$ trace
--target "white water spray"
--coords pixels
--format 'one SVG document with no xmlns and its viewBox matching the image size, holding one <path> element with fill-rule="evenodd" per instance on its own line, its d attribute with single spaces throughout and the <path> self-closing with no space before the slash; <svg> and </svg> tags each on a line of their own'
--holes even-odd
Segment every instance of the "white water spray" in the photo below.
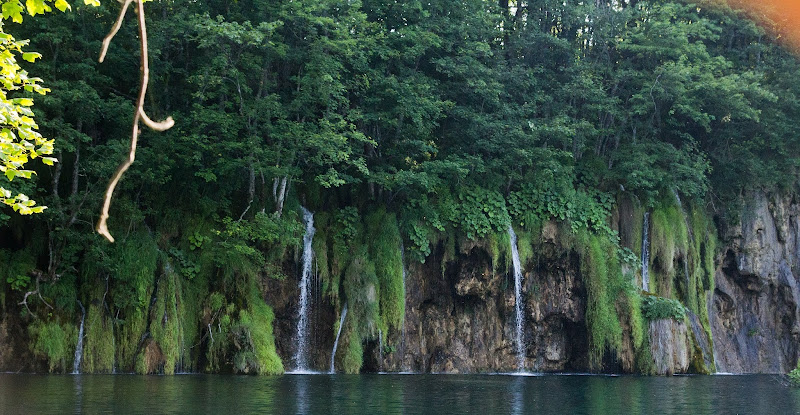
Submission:
<svg viewBox="0 0 800 415">
<path fill-rule="evenodd" d="M 301 206 L 304 222 L 306 227 L 303 239 L 304 244 L 302 260 L 302 271 L 300 285 L 300 302 L 299 317 L 297 325 L 297 349 L 294 359 L 296 366 L 296 370 L 301 371 L 308 370 L 307 354 L 309 331 L 310 292 L 311 288 L 310 280 L 311 276 L 313 255 L 312 242 L 315 231 L 313 219 L 313 213 Z"/>
<path fill-rule="evenodd" d="M 81 322 L 79 328 L 78 338 L 74 357 L 73 370 L 72 374 L 80 374 L 80 367 L 82 358 L 84 330 L 85 314 L 86 314 L 85 309 L 80 301 L 77 301 L 82 311 L 82 315 Z"/>
<path fill-rule="evenodd" d="M 329 372 L 332 374 L 335 373 L 335 357 L 338 346 L 338 344 L 341 333 L 345 320 L 347 312 L 347 305 L 345 304 L 343 308 L 337 333 L 332 352 L 330 362 L 330 368 Z"/>
<path fill-rule="evenodd" d="M 524 371 L 524 364 L 525 352 L 523 335 L 524 319 L 522 299 L 522 274 L 517 242 L 517 237 L 511 225 L 509 225 L 508 230 L 512 255 L 512 260 L 514 273 L 515 287 L 515 304 L 516 326 L 516 339 L 515 350 L 517 357 L 519 371 Z"/>
</svg>

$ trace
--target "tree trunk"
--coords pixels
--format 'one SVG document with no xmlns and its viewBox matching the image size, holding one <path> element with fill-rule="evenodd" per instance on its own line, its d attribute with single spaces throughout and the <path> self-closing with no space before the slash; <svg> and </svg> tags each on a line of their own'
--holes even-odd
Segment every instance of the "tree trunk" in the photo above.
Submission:
<svg viewBox="0 0 800 415">
<path fill-rule="evenodd" d="M 254 165 L 252 162 L 249 167 L 249 176 L 248 199 L 248 203 L 246 209 L 243 211 L 238 220 L 241 221 L 244 217 L 251 207 L 254 200 L 255 192 L 255 170 Z"/>
<path fill-rule="evenodd" d="M 276 202 L 276 211 L 277 217 L 281 217 L 285 199 L 286 192 L 287 188 L 288 176 L 284 176 L 281 180 L 280 190 L 277 195 Z"/>
</svg>

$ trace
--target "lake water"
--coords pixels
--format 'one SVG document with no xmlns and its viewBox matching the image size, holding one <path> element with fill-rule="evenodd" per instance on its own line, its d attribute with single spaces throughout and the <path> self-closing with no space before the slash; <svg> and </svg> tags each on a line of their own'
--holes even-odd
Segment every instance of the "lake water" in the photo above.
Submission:
<svg viewBox="0 0 800 415">
<path fill-rule="evenodd" d="M 538 376 L 474 375 L 289 375 L 270 377 L 208 375 L 147 376 L 127 375 L 32 375 L 0 374 L 0 414 L 87 413 L 197 413 L 362 414 L 458 414 L 473 413 L 482 415 L 536 413 L 592 414 L 781 414 L 800 413 L 800 389 L 788 387 L 779 377 L 766 375 L 728 376 L 683 376 L 667 377 L 552 375 Z"/>
</svg>

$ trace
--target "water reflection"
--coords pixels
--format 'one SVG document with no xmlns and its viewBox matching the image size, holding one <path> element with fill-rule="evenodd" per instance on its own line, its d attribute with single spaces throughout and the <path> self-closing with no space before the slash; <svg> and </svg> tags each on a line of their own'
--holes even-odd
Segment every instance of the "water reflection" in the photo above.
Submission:
<svg viewBox="0 0 800 415">
<path fill-rule="evenodd" d="M 524 414 L 524 377 L 514 377 L 510 384 L 512 409 L 511 413 L 515 415 Z"/>
<path fill-rule="evenodd" d="M 83 390 L 82 381 L 83 377 L 79 376 L 73 376 L 74 382 L 75 413 L 82 413 L 83 401 Z"/>
<path fill-rule="evenodd" d="M 773 376 L 704 376 L 648 377 L 562 376 L 408 375 L 302 375 L 265 377 L 187 375 L 183 376 L 85 375 L 70 376 L 0 375 L 0 413 L 231 413 L 323 413 L 380 414 L 531 413 L 610 414 L 629 413 L 690 414 L 738 413 L 797 413 L 800 408 L 800 391 L 786 386 Z"/>
</svg>

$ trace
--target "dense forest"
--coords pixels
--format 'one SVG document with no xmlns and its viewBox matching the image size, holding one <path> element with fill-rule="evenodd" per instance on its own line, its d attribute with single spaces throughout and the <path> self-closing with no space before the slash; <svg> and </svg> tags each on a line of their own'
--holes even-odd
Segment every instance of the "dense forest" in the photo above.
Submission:
<svg viewBox="0 0 800 415">
<path fill-rule="evenodd" d="M 563 228 L 564 243 L 580 253 L 588 297 L 586 311 L 592 368 L 601 369 L 606 352 L 620 350 L 624 332 L 641 331 L 642 313 L 677 313 L 668 299 L 677 300 L 699 316 L 708 332 L 705 292 L 712 291 L 716 241 L 726 227 L 737 225 L 744 192 L 755 189 L 791 193 L 796 189 L 800 144 L 800 61 L 742 13 L 721 5 L 675 1 L 434 0 L 203 1 L 157 0 L 146 3 L 150 51 L 150 88 L 145 105 L 153 118 L 173 117 L 176 125 L 166 132 L 142 131 L 136 162 L 118 185 L 108 224 L 117 241 L 111 244 L 94 232 L 106 183 L 127 150 L 131 118 L 139 88 L 139 49 L 134 20 L 126 20 L 102 64 L 96 62 L 101 42 L 120 11 L 116 1 L 93 7 L 73 3 L 71 11 L 4 25 L 43 57 L 22 65 L 52 91 L 33 99 L 40 133 L 55 140 L 55 166 L 36 165 L 31 180 L 0 178 L 2 187 L 27 194 L 48 209 L 31 217 L 0 209 L 0 307 L 7 316 L 5 330 L 25 333 L 26 349 L 43 370 L 70 371 L 76 343 L 84 347 L 83 371 L 279 373 L 293 366 L 276 353 L 275 314 L 264 293 L 275 284 L 296 285 L 305 229 L 301 207 L 314 212 L 314 251 L 320 295 L 337 310 L 350 305 L 341 366 L 352 373 L 363 369 L 364 346 L 382 333 L 399 333 L 404 322 L 404 263 L 424 263 L 439 249 L 446 264 L 469 240 L 486 245 L 498 273 L 510 267 L 508 227 L 518 230 L 522 262 L 535 257 L 536 236 L 548 220 Z M 612 218 L 623 201 L 653 222 L 650 279 L 674 272 L 670 258 L 682 251 L 687 283 L 677 286 L 667 277 L 648 293 L 640 293 L 642 225 L 624 235 Z M 632 339 L 636 353 L 647 339 L 635 332 Z M 77 334 L 85 319 L 86 339 Z"/>
</svg>

